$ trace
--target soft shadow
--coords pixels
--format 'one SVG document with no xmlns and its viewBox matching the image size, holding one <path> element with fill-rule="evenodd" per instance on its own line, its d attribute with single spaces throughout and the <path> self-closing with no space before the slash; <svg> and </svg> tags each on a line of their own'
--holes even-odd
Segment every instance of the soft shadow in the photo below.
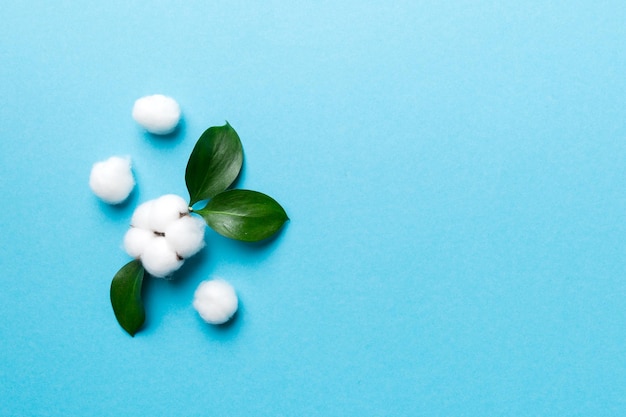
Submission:
<svg viewBox="0 0 626 417">
<path fill-rule="evenodd" d="M 183 289 L 189 286 L 197 285 L 199 283 L 194 281 L 194 276 L 197 278 L 199 270 L 206 269 L 206 266 L 210 264 L 211 259 L 210 248 L 205 247 L 198 253 L 186 259 L 183 265 L 179 270 L 175 272 L 172 279 L 168 281 L 169 285 L 177 289 Z"/>
<path fill-rule="evenodd" d="M 243 161 L 242 166 L 237 176 L 229 188 L 229 189 L 240 188 L 239 185 L 244 182 L 247 172 L 245 157 L 245 150 L 243 156 Z"/>
<path fill-rule="evenodd" d="M 209 251 L 204 249 L 195 255 L 185 260 L 180 269 L 174 272 L 172 276 L 168 278 L 160 278 L 154 277 L 147 273 L 145 274 L 142 287 L 142 297 L 146 313 L 146 317 L 145 328 L 156 322 L 154 319 L 161 316 L 160 312 L 165 303 L 178 303 L 182 294 L 192 293 L 194 286 L 198 284 L 197 276 L 201 266 L 209 263 L 208 260 L 210 258 Z M 152 299 L 156 299 L 153 306 Z"/>
<path fill-rule="evenodd" d="M 134 208 L 138 198 L 137 186 L 135 186 L 126 200 L 119 204 L 109 204 L 96 197 L 100 209 L 108 216 L 117 217 L 115 216 L 125 215 Z"/>
<path fill-rule="evenodd" d="M 173 131 L 169 133 L 164 135 L 160 135 L 154 134 L 144 130 L 143 135 L 146 140 L 154 143 L 155 142 L 162 146 L 168 146 L 172 147 L 177 145 L 182 139 L 185 135 L 187 130 L 187 124 L 185 118 L 181 116 L 181 119 L 176 127 Z"/>
<path fill-rule="evenodd" d="M 227 322 L 219 325 L 215 325 L 204 322 L 200 316 L 196 314 L 198 324 L 201 328 L 208 339 L 212 341 L 218 340 L 219 341 L 230 341 L 235 339 L 241 332 L 243 325 L 243 317 L 245 314 L 245 309 L 240 299 L 239 302 L 238 309 L 231 319 Z"/>
<path fill-rule="evenodd" d="M 153 329 L 158 326 L 159 321 L 154 319 L 161 316 L 157 312 L 158 299 L 157 301 L 156 299 L 153 305 L 152 301 L 154 298 L 158 298 L 156 292 L 157 292 L 155 287 L 158 285 L 157 279 L 145 273 L 142 284 L 141 294 L 145 312 L 145 320 L 141 331 L 145 331 L 149 329 Z"/>
</svg>

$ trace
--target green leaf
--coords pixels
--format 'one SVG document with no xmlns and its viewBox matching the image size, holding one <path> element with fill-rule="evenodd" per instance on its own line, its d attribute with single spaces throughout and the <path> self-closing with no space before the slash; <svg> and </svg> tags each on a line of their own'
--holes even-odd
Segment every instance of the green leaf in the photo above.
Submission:
<svg viewBox="0 0 626 417">
<path fill-rule="evenodd" d="M 145 313 L 141 297 L 141 290 L 144 273 L 144 268 L 139 260 L 133 260 L 120 269 L 114 277 L 111 284 L 110 293 L 111 303 L 117 320 L 121 326 L 125 330 L 133 337 L 143 324 L 145 319 Z"/>
<path fill-rule="evenodd" d="M 288 219 L 286 212 L 274 199 L 260 192 L 236 189 L 223 192 L 213 197 L 203 209 L 195 211 L 202 216 L 210 227 L 220 234 L 229 238 L 245 241 L 258 241 L 269 237 L 278 231 Z"/>
<path fill-rule="evenodd" d="M 186 168 L 185 179 L 190 196 L 190 206 L 199 201 L 209 199 L 231 186 L 239 174 L 243 161 L 243 152 L 241 142 L 236 132 L 227 122 L 225 126 L 217 127 L 211 127 L 202 134 L 195 146 L 191 154 Z"/>
</svg>

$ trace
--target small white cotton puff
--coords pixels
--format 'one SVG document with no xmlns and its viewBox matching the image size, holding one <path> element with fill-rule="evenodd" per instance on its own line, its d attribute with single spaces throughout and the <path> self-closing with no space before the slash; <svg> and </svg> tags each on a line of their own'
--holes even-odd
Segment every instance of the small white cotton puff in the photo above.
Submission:
<svg viewBox="0 0 626 417">
<path fill-rule="evenodd" d="M 222 279 L 215 279 L 202 282 L 197 288 L 194 295 L 193 306 L 205 322 L 212 324 L 222 324 L 228 321 L 235 313 L 238 307 L 238 299 L 235 290 L 229 283 Z"/>
<path fill-rule="evenodd" d="M 106 160 L 95 163 L 92 167 L 89 180 L 89 184 L 91 189 L 95 195 L 105 202 L 111 204 L 118 204 L 124 201 L 128 197 L 135 185 L 135 181 L 131 169 L 131 161 L 130 157 L 126 157 L 112 156 Z"/>
<path fill-rule="evenodd" d="M 165 237 L 170 245 L 175 251 L 179 255 L 185 259 L 195 254 L 203 248 L 205 244 L 204 239 L 204 233 L 206 224 L 204 220 L 196 216 L 186 215 L 169 225 L 165 231 Z"/>
<path fill-rule="evenodd" d="M 132 111 L 132 117 L 136 122 L 149 132 L 158 135 L 164 135 L 173 132 L 180 120 L 181 114 L 181 110 L 179 105 L 173 98 L 159 94 L 141 97 L 135 101 Z"/>
<path fill-rule="evenodd" d="M 183 259 L 180 259 L 174 250 L 170 246 L 164 237 L 160 236 L 156 236 L 144 249 L 140 258 L 143 266 L 149 274 L 155 277 L 164 278 L 169 276 L 183 265 Z"/>
<path fill-rule="evenodd" d="M 168 226 L 189 212 L 188 205 L 186 201 L 182 197 L 172 194 L 168 194 L 160 197 L 154 201 L 150 209 L 149 218 L 149 224 L 151 229 L 157 232 L 164 233 Z"/>
</svg>

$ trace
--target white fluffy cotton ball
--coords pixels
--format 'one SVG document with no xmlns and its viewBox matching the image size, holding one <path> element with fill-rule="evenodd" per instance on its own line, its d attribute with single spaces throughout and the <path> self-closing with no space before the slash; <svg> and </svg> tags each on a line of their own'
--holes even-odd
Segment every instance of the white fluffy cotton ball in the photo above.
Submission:
<svg viewBox="0 0 626 417">
<path fill-rule="evenodd" d="M 186 215 L 171 224 L 165 229 L 165 238 L 178 255 L 184 258 L 187 258 L 195 254 L 204 247 L 204 234 L 206 224 L 204 220 L 198 217 L 190 215 Z"/>
<path fill-rule="evenodd" d="M 205 322 L 212 324 L 222 324 L 228 321 L 235 313 L 238 307 L 238 299 L 235 290 L 229 283 L 222 279 L 211 280 L 203 281 L 197 288 L 194 295 L 193 306 Z"/>
<path fill-rule="evenodd" d="M 128 197 L 135 185 L 135 181 L 132 173 L 130 157 L 125 157 L 113 156 L 106 160 L 98 162 L 93 165 L 90 175 L 89 184 L 94 194 L 107 203 L 112 204 L 118 204 L 124 201 Z"/>
<path fill-rule="evenodd" d="M 183 260 L 179 258 L 174 250 L 170 246 L 164 237 L 156 236 L 144 249 L 141 255 L 141 262 L 146 271 L 155 277 L 162 278 L 167 277 L 180 268 L 183 264 Z"/>
<path fill-rule="evenodd" d="M 176 127 L 180 121 L 181 113 L 180 106 L 173 98 L 159 94 L 141 97 L 135 101 L 132 111 L 132 116 L 135 121 L 150 133 L 160 135 L 164 135 L 172 132 Z"/>
</svg>

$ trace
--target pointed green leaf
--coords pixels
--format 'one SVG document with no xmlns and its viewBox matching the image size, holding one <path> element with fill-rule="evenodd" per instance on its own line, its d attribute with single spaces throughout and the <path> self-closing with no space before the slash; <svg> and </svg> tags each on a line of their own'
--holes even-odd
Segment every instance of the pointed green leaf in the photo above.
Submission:
<svg viewBox="0 0 626 417">
<path fill-rule="evenodd" d="M 236 132 L 227 122 L 225 126 L 217 127 L 211 127 L 202 134 L 195 146 L 191 154 L 186 168 L 185 179 L 190 196 L 190 206 L 199 201 L 211 198 L 230 187 L 239 174 L 243 161 L 243 152 L 241 142 Z"/>
<path fill-rule="evenodd" d="M 195 212 L 202 216 L 210 227 L 222 235 L 230 238 L 245 241 L 258 241 L 269 237 L 278 231 L 288 219 L 286 212 L 273 198 L 259 192 L 247 190 L 240 190 L 236 189 L 223 192 L 213 197 L 204 208 Z"/>
<path fill-rule="evenodd" d="M 133 337 L 143 324 L 145 319 L 145 314 L 141 296 L 141 291 L 144 272 L 144 268 L 139 260 L 133 260 L 120 269 L 114 277 L 111 284 L 110 293 L 111 303 L 117 320 L 121 326 L 125 330 Z"/>
</svg>

